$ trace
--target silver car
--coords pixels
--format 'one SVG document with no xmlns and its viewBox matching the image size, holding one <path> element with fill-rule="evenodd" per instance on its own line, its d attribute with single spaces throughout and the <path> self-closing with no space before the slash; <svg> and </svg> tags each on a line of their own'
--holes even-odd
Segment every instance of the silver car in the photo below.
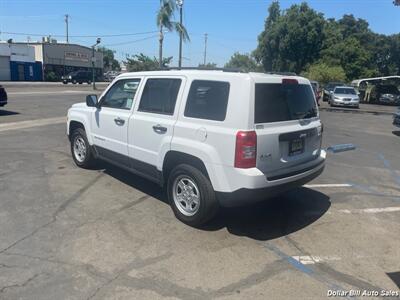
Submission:
<svg viewBox="0 0 400 300">
<path fill-rule="evenodd" d="M 330 98 L 328 102 L 329 102 L 330 106 L 337 106 L 350 107 L 359 108 L 359 101 L 360 103 L 359 97 L 355 89 L 352 87 L 340 86 L 342 87 L 336 87 L 330 95 Z"/>
</svg>

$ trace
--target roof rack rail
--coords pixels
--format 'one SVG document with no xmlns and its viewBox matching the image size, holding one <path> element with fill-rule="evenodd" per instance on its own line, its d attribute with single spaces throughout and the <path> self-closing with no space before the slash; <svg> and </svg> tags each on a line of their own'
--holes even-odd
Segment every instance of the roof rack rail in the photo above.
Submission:
<svg viewBox="0 0 400 300">
<path fill-rule="evenodd" d="M 165 67 L 167 68 L 162 68 L 158 70 L 164 71 L 173 70 L 196 70 L 215 71 L 231 72 L 238 73 L 247 73 L 247 72 L 241 69 L 237 68 L 227 68 L 209 67 Z"/>
<path fill-rule="evenodd" d="M 297 76 L 297 74 L 293 72 L 276 72 L 270 71 L 265 73 L 270 74 L 272 74 L 286 76 Z"/>
</svg>

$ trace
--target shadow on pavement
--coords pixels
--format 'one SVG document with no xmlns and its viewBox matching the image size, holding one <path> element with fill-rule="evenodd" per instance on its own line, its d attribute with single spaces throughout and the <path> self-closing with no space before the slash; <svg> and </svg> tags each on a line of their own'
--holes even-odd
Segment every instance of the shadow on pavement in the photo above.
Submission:
<svg viewBox="0 0 400 300">
<path fill-rule="evenodd" d="M 386 273 L 391 280 L 400 288 L 400 272 L 394 272 L 392 273 Z"/>
<path fill-rule="evenodd" d="M 397 136 L 400 137 L 400 131 L 392 131 L 392 135 L 393 134 Z"/>
<path fill-rule="evenodd" d="M 163 190 L 159 185 L 148 180 L 117 167 L 105 162 L 100 161 L 95 169 L 104 169 L 104 173 L 109 175 L 118 180 L 144 193 L 165 203 L 168 203 L 167 198 Z"/>
<path fill-rule="evenodd" d="M 226 227 L 228 231 L 232 234 L 240 236 L 246 236 L 253 239 L 265 241 L 287 235 L 302 229 L 315 222 L 327 212 L 331 204 L 328 196 L 315 190 L 304 188 L 297 188 L 279 197 L 249 206 L 234 208 L 221 208 L 219 214 L 209 223 L 198 229 L 206 231 L 215 231 Z M 105 170 L 103 172 L 128 185 L 168 205 L 167 197 L 164 191 L 159 185 L 104 162 L 100 162 L 98 167 Z M 173 217 L 173 213 L 171 209 L 171 217 Z"/>
<path fill-rule="evenodd" d="M 21 114 L 18 112 L 11 111 L 0 109 L 0 116 L 4 116 L 15 115 Z"/>
<path fill-rule="evenodd" d="M 247 207 L 233 208 L 223 208 L 217 217 L 209 224 L 201 229 L 213 231 L 226 227 L 229 232 L 235 235 L 242 236 L 246 236 L 250 238 L 263 241 L 273 239 L 284 236 L 297 231 L 315 222 L 327 212 L 331 204 L 328 196 L 317 191 L 305 188 L 298 188 L 279 197 Z"/>
</svg>

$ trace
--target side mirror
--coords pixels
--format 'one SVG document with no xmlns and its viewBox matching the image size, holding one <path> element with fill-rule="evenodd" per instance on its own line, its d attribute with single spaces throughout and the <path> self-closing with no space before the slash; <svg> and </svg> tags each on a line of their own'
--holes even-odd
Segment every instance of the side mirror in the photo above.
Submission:
<svg viewBox="0 0 400 300">
<path fill-rule="evenodd" d="M 87 95 L 86 98 L 86 105 L 89 107 L 96 107 L 98 103 L 97 95 Z"/>
</svg>

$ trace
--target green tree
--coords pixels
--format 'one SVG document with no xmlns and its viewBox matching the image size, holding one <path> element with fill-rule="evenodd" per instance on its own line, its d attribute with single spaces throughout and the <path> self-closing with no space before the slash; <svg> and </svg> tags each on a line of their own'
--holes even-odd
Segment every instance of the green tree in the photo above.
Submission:
<svg viewBox="0 0 400 300">
<path fill-rule="evenodd" d="M 105 71 L 111 71 L 109 70 L 115 71 L 119 71 L 121 70 L 120 63 L 114 58 L 115 51 L 108 49 L 104 47 L 100 47 L 99 50 L 99 51 L 103 53 L 103 66 Z"/>
<path fill-rule="evenodd" d="M 177 7 L 174 0 L 160 0 L 160 8 L 157 14 L 156 22 L 159 29 L 159 60 L 160 64 L 159 67 L 162 68 L 163 54 L 164 29 L 168 29 L 170 31 L 176 31 L 179 35 L 182 34 L 182 38 L 184 42 L 191 40 L 185 27 L 178 22 L 176 22 L 173 20 L 175 9 L 176 11 Z"/>
<path fill-rule="evenodd" d="M 258 47 L 254 53 L 258 61 L 262 63 L 266 71 L 287 71 L 299 73 L 308 65 L 318 60 L 324 39 L 323 30 L 325 23 L 323 15 L 310 8 L 306 2 L 299 5 L 293 5 L 287 10 L 283 12 L 279 10 L 279 3 L 273 2 L 268 10 L 270 14 L 266 20 L 264 32 L 260 34 Z"/>
<path fill-rule="evenodd" d="M 337 65 L 341 66 L 345 71 L 348 80 L 352 80 L 356 78 L 367 77 L 371 76 L 378 75 L 376 71 L 370 68 L 370 63 L 371 59 L 370 54 L 366 49 L 362 47 L 359 41 L 354 37 L 349 37 L 325 50 L 322 52 L 323 60 L 327 64 L 332 66 Z"/>
<path fill-rule="evenodd" d="M 236 68 L 244 71 L 251 72 L 260 72 L 264 71 L 262 65 L 258 64 L 254 57 L 252 55 L 248 54 L 241 54 L 238 52 L 236 52 L 225 65 L 225 68 Z"/>
<path fill-rule="evenodd" d="M 150 71 L 158 70 L 160 68 L 160 64 L 156 57 L 152 58 L 143 54 L 144 53 L 140 53 L 140 54 L 134 56 L 130 58 L 127 58 L 126 64 L 128 72 Z M 167 58 L 163 58 L 161 64 L 162 68 L 167 68 L 171 62 L 173 57 L 169 57 Z"/>
<path fill-rule="evenodd" d="M 330 66 L 324 63 L 317 63 L 308 67 L 307 71 L 303 72 L 302 75 L 303 76 L 311 80 L 313 80 L 317 81 L 321 83 L 327 83 L 333 81 L 338 81 L 343 82 L 346 80 L 346 76 L 345 72 L 341 66 Z"/>
</svg>

